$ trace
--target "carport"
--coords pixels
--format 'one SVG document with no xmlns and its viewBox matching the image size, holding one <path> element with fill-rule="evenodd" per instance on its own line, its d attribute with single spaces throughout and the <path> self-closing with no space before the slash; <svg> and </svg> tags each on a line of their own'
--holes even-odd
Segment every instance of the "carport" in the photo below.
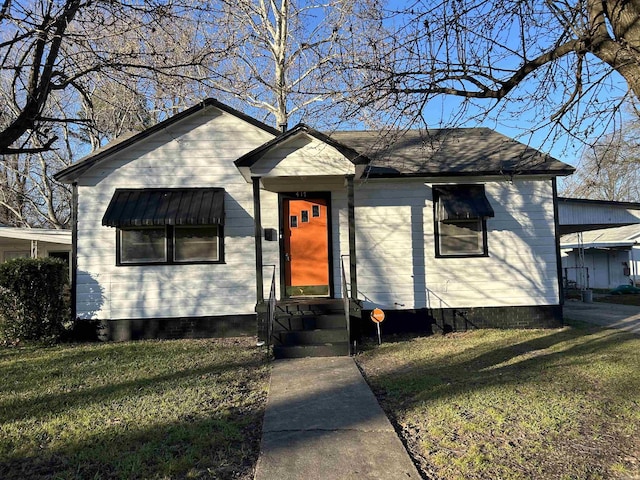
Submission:
<svg viewBox="0 0 640 480">
<path fill-rule="evenodd" d="M 71 230 L 31 228 L 24 228 L 0 226 L 0 263 L 15 258 L 24 257 L 28 258 L 49 257 L 53 257 L 62 259 L 70 264 L 70 257 L 72 242 Z"/>
<path fill-rule="evenodd" d="M 640 234 L 640 203 L 632 202 L 624 202 L 558 197 L 558 230 L 562 259 L 564 287 L 574 286 L 582 292 L 589 291 L 585 298 L 590 299 L 590 288 L 610 288 L 619 284 L 630 283 L 638 278 L 640 255 L 633 251 Z"/>
</svg>

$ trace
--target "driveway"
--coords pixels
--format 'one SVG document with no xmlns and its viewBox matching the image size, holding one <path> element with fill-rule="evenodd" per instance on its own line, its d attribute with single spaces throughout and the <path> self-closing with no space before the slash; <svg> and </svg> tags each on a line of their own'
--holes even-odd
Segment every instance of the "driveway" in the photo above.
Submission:
<svg viewBox="0 0 640 480">
<path fill-rule="evenodd" d="M 603 326 L 609 328 L 619 329 L 640 335 L 640 307 L 599 302 L 589 303 L 584 303 L 580 301 L 567 301 L 564 306 L 564 317 L 570 319 L 578 320 Z"/>
</svg>

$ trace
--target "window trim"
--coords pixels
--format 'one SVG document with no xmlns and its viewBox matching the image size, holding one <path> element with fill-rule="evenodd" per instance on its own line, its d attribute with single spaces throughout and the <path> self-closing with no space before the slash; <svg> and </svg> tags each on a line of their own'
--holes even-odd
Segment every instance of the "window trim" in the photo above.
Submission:
<svg viewBox="0 0 640 480">
<path fill-rule="evenodd" d="M 116 228 L 116 266 L 128 267 L 129 266 L 148 266 L 171 265 L 188 265 L 211 264 L 225 264 L 224 233 L 224 229 L 223 225 L 218 224 L 216 225 L 196 225 L 201 227 L 206 226 L 216 226 L 218 229 L 218 260 L 175 261 L 174 258 L 175 227 L 180 227 L 184 225 L 172 226 L 174 225 L 165 225 L 165 249 L 166 261 L 141 262 L 122 262 L 121 257 L 121 230 L 134 230 L 143 229 L 146 227 L 138 227 Z M 148 228 L 158 228 L 157 226 Z"/>
<path fill-rule="evenodd" d="M 475 219 L 480 221 L 482 231 L 481 238 L 482 244 L 480 252 L 474 253 L 445 253 L 441 252 L 441 244 L 440 225 L 442 222 L 439 218 L 439 191 L 437 190 L 437 186 L 432 187 L 433 197 L 433 212 L 434 226 L 435 248 L 435 258 L 476 258 L 489 257 L 488 246 L 488 238 L 487 221 L 486 217 L 478 217 L 456 220 L 447 220 L 448 223 L 466 222 Z M 464 187 L 461 183 L 459 186 Z"/>
</svg>

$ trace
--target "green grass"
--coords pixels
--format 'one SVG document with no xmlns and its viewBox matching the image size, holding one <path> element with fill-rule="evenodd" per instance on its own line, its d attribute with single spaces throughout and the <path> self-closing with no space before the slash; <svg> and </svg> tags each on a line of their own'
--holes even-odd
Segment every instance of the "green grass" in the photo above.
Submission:
<svg viewBox="0 0 640 480">
<path fill-rule="evenodd" d="M 426 476 L 447 479 L 585 479 L 640 478 L 640 337 L 577 323 L 566 328 L 553 330 L 486 330 L 389 342 L 379 347 L 370 346 L 357 360 L 378 398 L 399 431 L 412 455 Z"/>
<path fill-rule="evenodd" d="M 28 347 L 0 350 L 0 478 L 102 479 L 121 478 L 252 478 L 257 457 L 268 382 L 268 367 L 265 356 L 247 340 L 188 340 L 72 345 L 48 348 Z"/>
</svg>

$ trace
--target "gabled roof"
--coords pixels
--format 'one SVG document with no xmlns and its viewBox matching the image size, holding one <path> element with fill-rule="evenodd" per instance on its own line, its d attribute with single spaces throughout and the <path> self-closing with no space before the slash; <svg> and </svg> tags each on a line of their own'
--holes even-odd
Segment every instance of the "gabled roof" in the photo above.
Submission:
<svg viewBox="0 0 640 480">
<path fill-rule="evenodd" d="M 234 162 L 237 167 L 251 167 L 268 152 L 279 146 L 298 135 L 305 134 L 315 138 L 335 148 L 349 160 L 356 165 L 368 164 L 370 160 L 354 149 L 330 136 L 315 130 L 302 122 L 291 129 L 259 147 L 251 151 L 239 158 Z"/>
<path fill-rule="evenodd" d="M 246 171 L 268 152 L 299 135 L 308 135 L 333 147 L 355 165 L 366 166 L 362 175 L 368 177 L 424 177 L 478 175 L 504 175 L 527 174 L 566 175 L 573 173 L 574 168 L 524 144 L 486 128 L 474 128 L 418 130 L 339 131 L 328 134 L 322 133 L 302 123 L 284 133 L 214 99 L 209 98 L 196 105 L 161 122 L 141 132 L 119 138 L 83 158 L 76 163 L 54 175 L 56 180 L 68 183 L 75 181 L 88 170 L 110 156 L 155 133 L 210 106 L 235 116 L 275 136 L 272 140 L 237 159 L 234 165 Z"/>
<path fill-rule="evenodd" d="M 459 128 L 451 129 L 392 131 L 344 131 L 331 133 L 331 138 L 359 152 L 363 156 L 372 160 L 364 175 L 370 177 L 386 177 L 425 176 L 531 174 L 567 175 L 573 172 L 574 168 L 526 145 L 487 128 Z"/>
<path fill-rule="evenodd" d="M 241 112 L 212 98 L 207 98 L 198 104 L 163 121 L 141 132 L 133 134 L 129 133 L 115 139 L 105 146 L 91 153 L 69 167 L 55 174 L 54 178 L 58 181 L 69 183 L 73 182 L 89 169 L 99 163 L 107 157 L 165 128 L 177 122 L 197 113 L 206 108 L 211 106 L 237 117 L 265 131 L 274 135 L 280 135 L 280 131 Z"/>
</svg>

